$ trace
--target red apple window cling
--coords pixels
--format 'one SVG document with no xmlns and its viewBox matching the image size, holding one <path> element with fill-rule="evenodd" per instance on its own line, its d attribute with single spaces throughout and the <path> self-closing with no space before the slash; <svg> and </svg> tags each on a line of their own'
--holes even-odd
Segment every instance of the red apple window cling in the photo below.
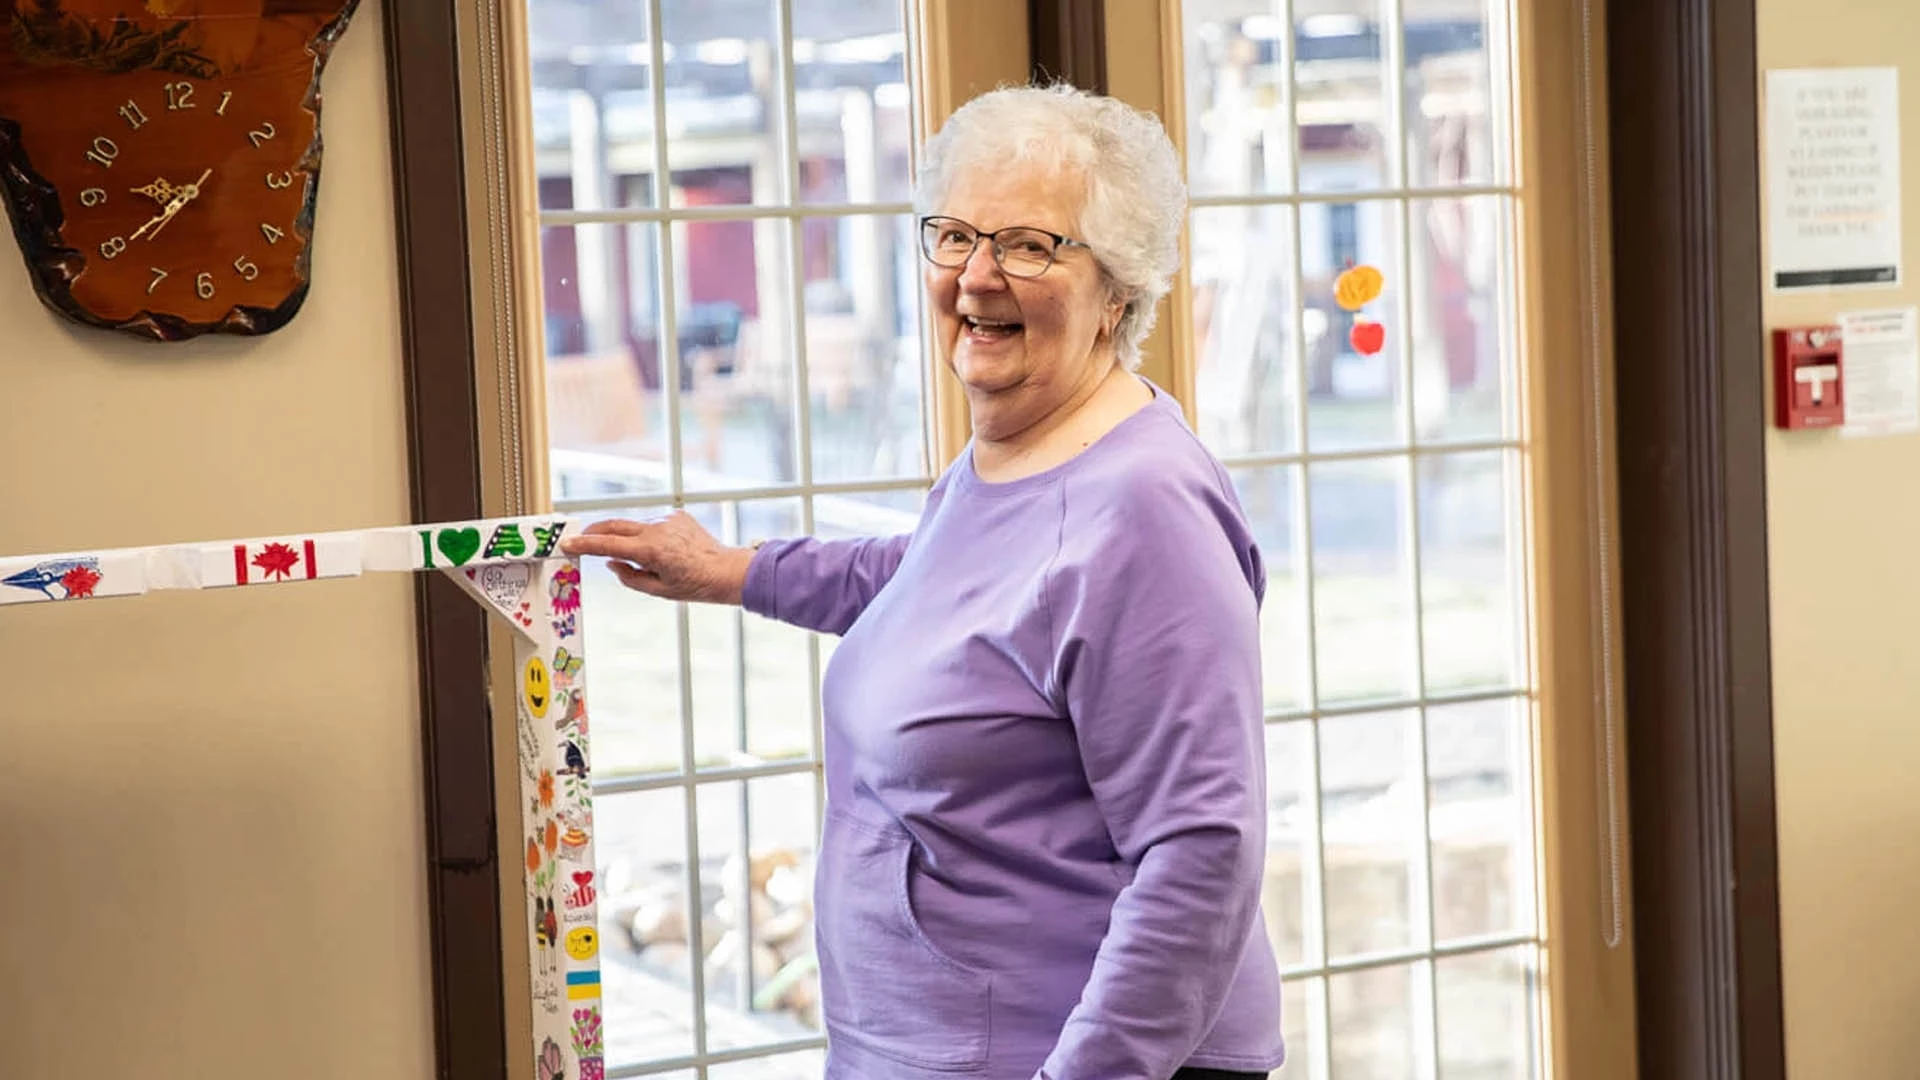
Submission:
<svg viewBox="0 0 1920 1080">
<path fill-rule="evenodd" d="M 1335 280 L 1335 299 L 1339 306 L 1355 315 L 1349 337 L 1352 347 L 1361 355 L 1374 355 L 1383 347 L 1385 335 L 1383 323 L 1368 318 L 1362 312 L 1362 308 L 1379 297 L 1383 289 L 1384 279 L 1382 273 L 1371 265 L 1363 265 L 1346 268 Z"/>
</svg>

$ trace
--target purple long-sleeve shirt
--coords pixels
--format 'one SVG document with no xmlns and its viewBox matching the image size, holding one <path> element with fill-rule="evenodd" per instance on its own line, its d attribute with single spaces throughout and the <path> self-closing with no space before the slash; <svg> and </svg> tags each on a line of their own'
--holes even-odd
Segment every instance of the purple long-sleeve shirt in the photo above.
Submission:
<svg viewBox="0 0 1920 1080">
<path fill-rule="evenodd" d="M 1265 587 L 1263 564 L 1223 469 L 1198 443 L 1171 399 L 1157 390 L 1154 401 L 1064 465 L 1011 483 L 982 482 L 965 452 L 936 484 L 911 535 L 851 541 L 788 540 L 764 544 L 751 563 L 743 602 L 750 611 L 842 636 L 824 679 L 827 809 L 815 887 L 817 940 L 831 1080 L 929 1080 L 961 1074 L 993 1080 L 1164 1080 L 1183 1065 L 1261 1072 L 1281 1064 L 1279 976 L 1257 907 L 1267 839 L 1258 609 Z"/>
</svg>

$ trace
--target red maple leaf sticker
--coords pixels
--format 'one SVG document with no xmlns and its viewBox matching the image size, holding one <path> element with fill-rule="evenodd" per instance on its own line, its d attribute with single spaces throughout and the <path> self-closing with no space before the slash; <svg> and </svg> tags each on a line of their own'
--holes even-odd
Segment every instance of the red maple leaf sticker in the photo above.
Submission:
<svg viewBox="0 0 1920 1080">
<path fill-rule="evenodd" d="M 292 546 L 279 542 L 270 542 L 252 560 L 252 564 L 260 569 L 265 576 L 282 580 L 288 577 L 299 562 L 300 556 Z"/>
<path fill-rule="evenodd" d="M 66 599 L 88 598 L 93 596 L 95 588 L 103 576 L 97 571 L 84 565 L 73 567 L 62 576 L 61 582 L 66 592 Z"/>
</svg>

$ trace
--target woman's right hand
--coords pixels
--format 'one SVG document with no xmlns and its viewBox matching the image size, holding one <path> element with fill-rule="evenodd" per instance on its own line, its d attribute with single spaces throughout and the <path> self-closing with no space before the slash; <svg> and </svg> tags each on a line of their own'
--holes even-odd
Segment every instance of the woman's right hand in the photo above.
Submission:
<svg viewBox="0 0 1920 1080">
<path fill-rule="evenodd" d="M 594 555 L 608 557 L 610 570 L 630 589 L 668 600 L 740 605 L 753 549 L 723 546 L 685 511 L 677 510 L 663 520 L 645 523 L 619 519 L 596 522 L 580 533 L 562 540 L 560 549 L 569 556 Z"/>
</svg>

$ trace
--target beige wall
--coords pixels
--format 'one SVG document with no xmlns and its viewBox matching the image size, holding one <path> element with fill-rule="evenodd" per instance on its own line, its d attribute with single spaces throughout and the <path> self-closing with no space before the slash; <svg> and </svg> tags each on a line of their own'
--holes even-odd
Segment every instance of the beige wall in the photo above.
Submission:
<svg viewBox="0 0 1920 1080">
<path fill-rule="evenodd" d="M 180 1078 L 424 1078 L 432 1074 L 431 1012 L 410 580 L 397 574 L 350 581 L 0 609 L 0 650 L 9 670 L 0 727 L 0 1075 Z M 70 325 L 38 305 L 13 242 L 0 243 L 0 380 L 9 408 L 0 432 L 0 554 L 404 523 L 408 505 L 380 5 L 364 2 L 326 72 L 325 144 L 312 293 L 300 317 L 275 336 L 159 346 Z"/>
<path fill-rule="evenodd" d="M 1920 998 L 1920 936 L 1912 917 L 1920 892 L 1920 722 L 1920 637 L 1913 624 L 1920 607 L 1920 496 L 1920 435 L 1865 439 L 1774 430 L 1769 436 L 1767 470 L 1784 978 L 1789 1075 L 1796 1080 L 1906 1080 L 1920 1071 L 1920 1040 L 1911 1026 L 1913 1003 Z M 1768 68 L 1902 65 L 1906 287 L 1765 298 L 1768 327 L 1824 321 L 1842 310 L 1920 304 L 1920 168 L 1911 151 L 1920 144 L 1920 44 L 1909 3 L 1892 0 L 1759 0 L 1760 78 Z M 1751 363 L 1768 363 L 1759 342 Z"/>
</svg>

